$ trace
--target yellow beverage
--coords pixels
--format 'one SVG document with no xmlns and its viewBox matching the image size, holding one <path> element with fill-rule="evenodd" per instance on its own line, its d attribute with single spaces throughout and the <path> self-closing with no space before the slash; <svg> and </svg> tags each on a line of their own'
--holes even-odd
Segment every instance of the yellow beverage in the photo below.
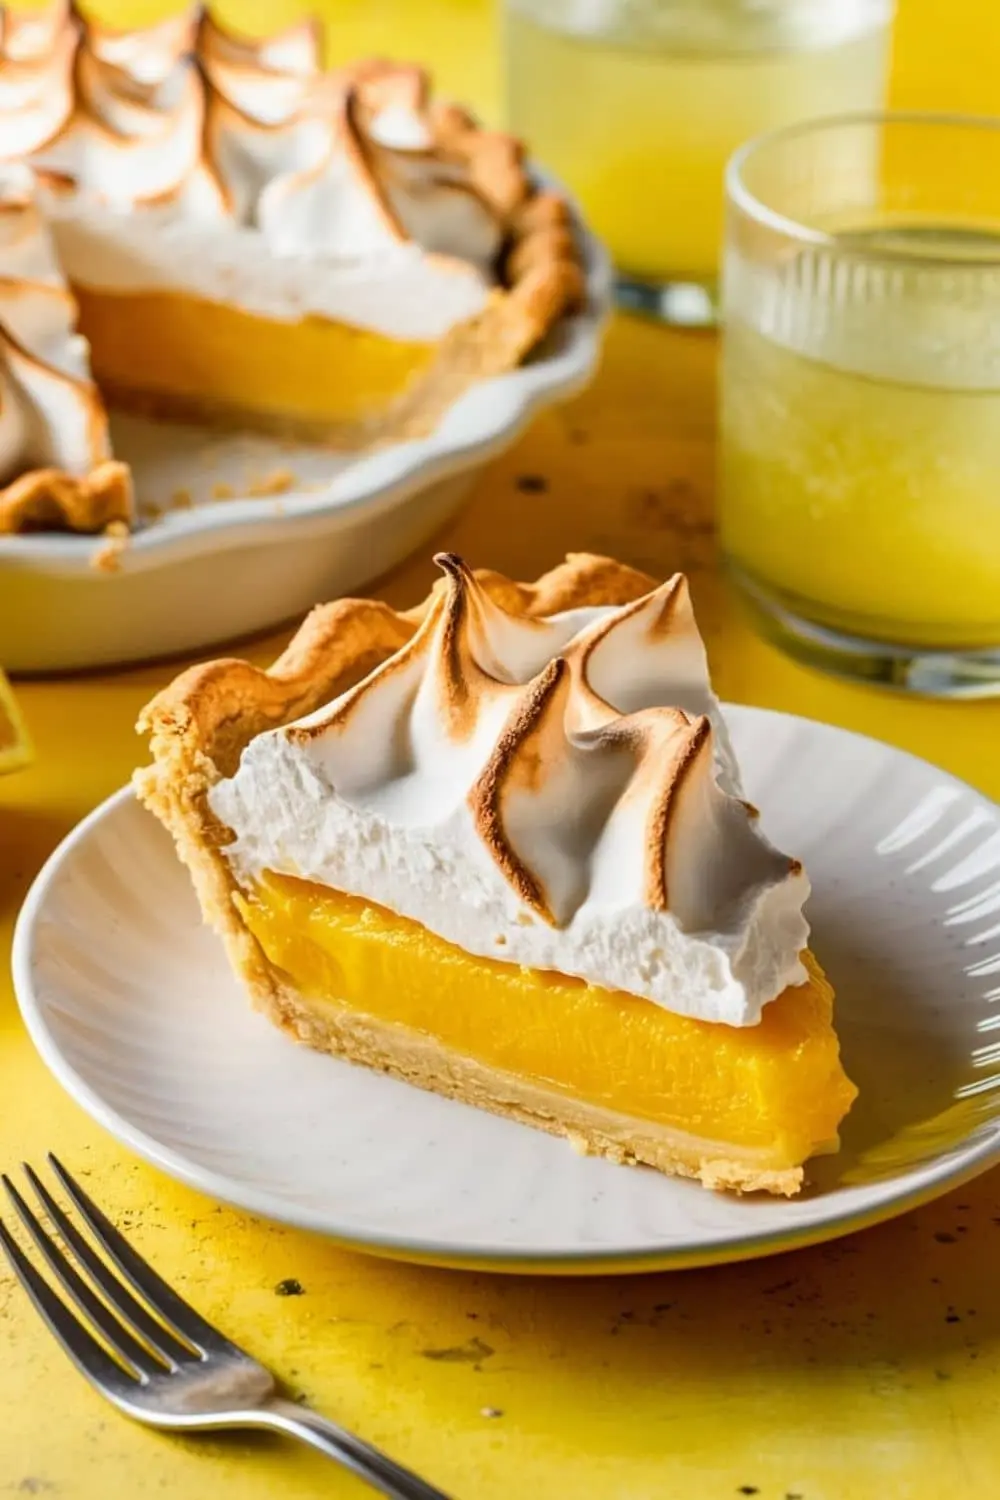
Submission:
<svg viewBox="0 0 1000 1500">
<path fill-rule="evenodd" d="M 765 130 L 800 118 L 879 107 L 885 90 L 891 6 L 882 0 L 791 0 L 765 7 L 727 0 L 654 0 L 628 5 L 612 0 L 599 8 L 572 0 L 507 0 L 508 123 L 529 141 L 534 155 L 572 189 L 621 270 L 642 281 L 711 280 L 717 269 L 723 217 L 723 170 L 728 157 L 741 142 Z"/>
<path fill-rule="evenodd" d="M 1000 345 L 993 308 L 1000 293 L 1000 234 L 907 226 L 835 236 L 829 251 L 803 251 L 772 279 L 755 281 L 737 253 L 726 267 L 734 308 L 727 319 L 722 402 L 721 535 L 726 554 L 750 588 L 802 619 L 861 638 L 917 647 L 982 649 L 1000 645 Z"/>
</svg>

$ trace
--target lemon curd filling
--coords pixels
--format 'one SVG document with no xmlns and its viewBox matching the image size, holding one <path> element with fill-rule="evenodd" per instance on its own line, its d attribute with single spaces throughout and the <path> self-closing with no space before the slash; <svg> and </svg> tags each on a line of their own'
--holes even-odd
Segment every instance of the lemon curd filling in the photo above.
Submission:
<svg viewBox="0 0 1000 1500">
<path fill-rule="evenodd" d="M 258 414 L 302 429 L 304 434 L 380 415 L 430 366 L 438 346 L 432 342 L 400 340 L 313 314 L 291 321 L 271 319 L 198 297 L 166 292 L 112 293 L 74 286 L 80 310 L 79 327 L 90 343 L 94 379 L 122 405 L 155 405 L 182 416 Z"/>
<path fill-rule="evenodd" d="M 647 1000 L 601 988 L 579 979 L 469 955 L 416 923 L 369 902 L 298 878 L 266 873 L 254 889 L 236 898 L 243 918 L 269 960 L 303 996 L 406 1027 L 469 1059 L 585 1103 L 749 1152 L 776 1169 L 796 1165 L 835 1140 L 839 1124 L 857 1093 L 843 1071 L 832 1023 L 833 992 L 814 959 L 807 953 L 808 983 L 787 990 L 767 1006 L 757 1027 L 736 1028 L 679 1016 Z"/>
</svg>

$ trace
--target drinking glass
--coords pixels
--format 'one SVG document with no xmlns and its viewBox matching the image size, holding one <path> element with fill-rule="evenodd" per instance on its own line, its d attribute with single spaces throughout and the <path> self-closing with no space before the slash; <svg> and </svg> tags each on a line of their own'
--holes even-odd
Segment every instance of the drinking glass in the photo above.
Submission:
<svg viewBox="0 0 1000 1500">
<path fill-rule="evenodd" d="M 982 696 L 1000 692 L 1000 119 L 883 113 L 785 128 L 744 146 L 727 172 L 728 215 L 724 263 L 719 522 L 722 547 L 729 569 L 766 632 L 798 657 L 842 674 L 935 695 Z"/>
<path fill-rule="evenodd" d="M 884 101 L 893 0 L 505 0 L 505 34 L 508 125 L 529 142 L 533 154 L 575 193 L 593 227 L 609 246 L 619 272 L 622 300 L 675 322 L 712 322 L 722 226 L 724 165 L 736 146 L 762 131 L 803 118 L 880 107 Z"/>
</svg>

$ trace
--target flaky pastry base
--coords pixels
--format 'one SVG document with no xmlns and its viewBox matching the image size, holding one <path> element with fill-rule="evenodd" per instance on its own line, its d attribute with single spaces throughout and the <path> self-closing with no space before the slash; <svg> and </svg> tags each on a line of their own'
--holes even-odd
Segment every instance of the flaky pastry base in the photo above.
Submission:
<svg viewBox="0 0 1000 1500">
<path fill-rule="evenodd" d="M 29 471 L 0 490 L 0 534 L 53 530 L 97 534 L 114 525 L 130 527 L 134 518 L 134 499 L 131 472 L 126 464 L 112 459 L 97 464 L 87 475 L 77 476 L 52 468 Z"/>
<path fill-rule="evenodd" d="M 134 774 L 136 794 L 173 835 L 180 857 L 190 871 L 205 919 L 221 936 L 232 964 L 246 984 L 256 1006 L 286 1032 L 316 1048 L 570 1139 L 580 1149 L 621 1162 L 643 1162 L 668 1173 L 699 1178 L 707 1187 L 792 1195 L 802 1186 L 802 1167 L 774 1171 L 747 1153 L 598 1108 L 461 1057 L 429 1038 L 330 1002 L 309 1000 L 290 987 L 245 925 L 234 897 L 241 891 L 223 851 L 235 835 L 213 815 L 207 798 L 214 784 L 234 773 L 244 747 L 257 735 L 311 712 L 355 684 L 411 638 L 430 606 L 434 593 L 412 610 L 397 612 L 378 600 L 348 599 L 314 608 L 279 659 L 266 671 L 231 657 L 185 670 L 143 710 L 136 728 L 149 739 L 153 763 Z M 533 584 L 520 584 L 487 569 L 475 573 L 482 587 L 508 611 L 539 617 L 586 606 L 627 604 L 655 588 L 654 579 L 613 560 L 588 554 L 573 554 Z"/>
</svg>

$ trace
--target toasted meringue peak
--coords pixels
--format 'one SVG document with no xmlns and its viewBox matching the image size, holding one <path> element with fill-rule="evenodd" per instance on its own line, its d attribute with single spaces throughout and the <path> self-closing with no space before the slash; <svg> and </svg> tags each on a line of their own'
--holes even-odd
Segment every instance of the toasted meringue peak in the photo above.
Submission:
<svg viewBox="0 0 1000 1500">
<path fill-rule="evenodd" d="M 121 465 L 107 465 L 110 454 L 105 409 L 90 379 L 87 344 L 75 331 L 76 305 L 60 273 L 46 225 L 37 205 L 32 174 L 20 164 L 0 170 L 0 486 L 0 532 L 37 524 L 74 525 L 78 517 L 85 522 L 79 529 L 99 529 L 111 519 L 122 519 L 131 512 L 131 488 L 122 489 Z"/>
<path fill-rule="evenodd" d="M 414 636 L 351 690 L 305 718 L 251 740 L 236 774 L 212 791 L 212 810 L 237 836 L 228 853 L 237 873 L 252 880 L 268 869 L 317 880 L 383 904 L 475 954 L 562 972 L 645 997 L 676 1011 L 738 1025 L 755 1023 L 764 1004 L 804 977 L 799 958 L 808 930 L 801 911 L 809 886 L 799 866 L 768 843 L 741 794 L 738 775 L 682 577 L 676 576 L 647 595 L 624 605 L 572 609 L 540 619 L 487 591 L 456 557 L 442 556 L 445 578 Z"/>
<path fill-rule="evenodd" d="M 308 21 L 268 37 L 257 39 L 227 31 L 207 15 L 202 20 L 199 38 L 199 51 L 205 73 L 212 87 L 232 106 L 258 125 L 273 126 L 284 124 L 303 108 L 309 100 L 321 70 L 319 39 L 316 27 Z"/>
<path fill-rule="evenodd" d="M 77 44 L 77 28 L 66 3 L 56 0 L 43 10 L 19 12 L 4 8 L 0 16 L 0 160 L 11 161 L 37 152 L 58 133 L 73 112 L 73 67 Z"/>
<path fill-rule="evenodd" d="M 50 56 L 60 37 L 70 24 L 71 8 L 68 0 L 53 0 L 43 7 L 20 11 L 5 6 L 0 12 L 0 54 L 5 62 L 22 63 L 34 62 Z"/>
<path fill-rule="evenodd" d="M 223 182 L 232 213 L 242 223 L 259 224 L 258 203 L 263 190 L 319 164 L 332 138 L 328 101 L 318 86 L 320 77 L 319 41 L 315 26 L 305 23 L 268 38 L 254 39 L 227 31 L 206 16 L 202 23 L 199 44 L 202 66 L 208 82 L 208 116 L 207 139 L 213 167 Z"/>
<path fill-rule="evenodd" d="M 105 416 L 96 389 L 79 373 L 67 326 L 74 310 L 71 302 L 53 289 L 24 284 L 11 291 L 10 287 L 0 288 L 0 478 L 7 481 L 33 468 L 54 467 L 81 476 L 109 453 Z M 41 352 L 36 353 L 8 330 L 16 320 Z"/>
<path fill-rule="evenodd" d="M 31 154 L 33 164 L 66 176 L 84 198 L 122 210 L 182 193 L 207 170 L 203 146 L 204 85 L 191 49 L 194 37 L 194 15 L 190 14 L 135 31 L 117 33 L 92 24 L 86 26 L 76 53 L 73 108 L 57 133 Z"/>
<path fill-rule="evenodd" d="M 210 300 L 233 302 L 260 316 L 295 319 L 311 312 L 405 339 L 437 340 L 486 309 L 496 285 L 514 292 L 512 360 L 581 297 L 583 285 L 579 258 L 562 201 L 534 191 L 515 139 L 481 129 L 464 110 L 434 101 L 423 69 L 377 60 L 324 71 L 317 29 L 307 22 L 259 39 L 230 31 L 194 8 L 142 29 L 115 30 L 78 16 L 59 0 L 40 13 L 7 13 L 0 39 L 0 160 L 28 162 L 42 178 L 60 249 L 73 280 L 118 291 L 179 289 Z M 550 199 L 546 213 L 530 212 L 538 198 Z"/>
<path fill-rule="evenodd" d="M 305 23 L 261 40 L 232 33 L 194 9 L 143 29 L 115 31 L 92 22 L 80 26 L 65 5 L 54 5 L 37 17 L 11 16 L 0 62 L 0 157 L 30 156 L 39 167 L 65 175 L 88 198 L 122 209 L 178 197 L 215 215 L 217 198 L 204 192 L 204 180 L 221 183 L 228 212 L 241 224 L 261 227 L 273 249 L 356 257 L 405 244 L 466 262 L 493 280 L 506 230 L 505 209 L 527 193 L 516 142 L 480 131 L 466 114 L 431 104 L 428 76 L 420 69 L 375 60 L 330 74 L 322 71 L 317 30 Z M 513 195 L 504 186 L 504 169 L 517 177 Z"/>
<path fill-rule="evenodd" d="M 121 91 L 155 97 L 155 91 L 172 77 L 180 63 L 194 52 L 199 14 L 197 6 L 189 9 L 144 28 L 119 31 L 92 24 L 87 33 L 88 50 L 94 58 L 117 71 Z"/>
<path fill-rule="evenodd" d="M 61 280 L 51 242 L 24 171 L 16 167 L 0 176 L 0 289 L 0 476 L 7 481 L 31 467 L 57 467 L 80 476 L 109 454 L 106 426 L 99 398 L 89 379 L 86 344 L 75 332 L 76 304 Z"/>
<path fill-rule="evenodd" d="M 422 70 L 376 63 L 363 66 L 329 92 L 330 127 L 321 155 L 312 163 L 274 177 L 261 192 L 258 221 L 273 246 L 292 252 L 312 244 L 332 255 L 351 257 L 413 244 L 429 254 L 446 256 L 477 270 L 486 282 L 494 279 L 504 235 L 503 219 L 476 187 L 468 161 L 440 150 L 427 103 L 429 84 Z M 314 147 L 300 123 L 297 150 L 302 158 Z"/>
<path fill-rule="evenodd" d="M 0 167 L 0 275 L 7 281 L 28 281 L 62 287 L 64 282 L 55 252 L 37 203 L 34 174 L 24 164 L 10 164 Z"/>
<path fill-rule="evenodd" d="M 346 95 L 344 107 L 360 151 L 364 154 L 371 182 L 392 214 L 400 236 L 417 242 L 424 250 L 466 260 L 488 274 L 495 266 L 504 235 L 503 217 L 477 183 L 478 147 L 486 140 L 485 133 L 472 129 L 464 136 L 439 137 L 436 112 L 431 108 L 429 79 L 423 70 L 376 63 L 363 68 Z M 467 150 L 475 142 L 477 150 Z"/>
</svg>

